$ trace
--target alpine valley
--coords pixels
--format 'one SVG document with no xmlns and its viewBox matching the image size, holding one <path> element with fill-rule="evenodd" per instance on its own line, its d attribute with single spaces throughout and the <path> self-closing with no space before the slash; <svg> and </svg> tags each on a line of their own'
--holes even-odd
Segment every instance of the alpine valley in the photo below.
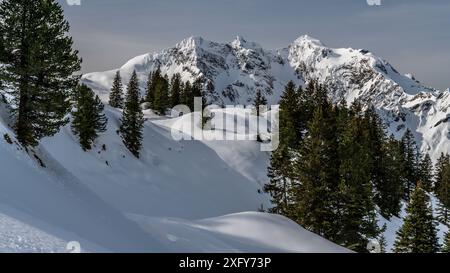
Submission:
<svg viewBox="0 0 450 273">
<path fill-rule="evenodd" d="M 84 74 L 81 81 L 94 90 L 105 104 L 104 112 L 109 121 L 105 132 L 100 134 L 91 151 L 83 151 L 69 125 L 64 126 L 55 136 L 44 138 L 37 147 L 26 150 L 20 145 L 15 137 L 5 90 L 0 90 L 4 99 L 0 104 L 0 228 L 0 251 L 13 252 L 64 252 L 68 242 L 77 241 L 84 252 L 348 252 L 350 251 L 306 230 L 285 217 L 259 212 L 271 207 L 270 196 L 262 190 L 268 181 L 267 170 L 270 154 L 261 150 L 257 141 L 173 140 L 170 129 L 182 130 L 199 124 L 199 113 L 193 113 L 178 117 L 159 116 L 149 109 L 144 110 L 143 145 L 139 159 L 134 157 L 123 144 L 118 135 L 122 110 L 108 106 L 109 95 L 115 75 L 119 71 L 126 85 L 135 70 L 139 80 L 141 95 L 145 95 L 147 76 L 158 69 L 170 77 L 179 73 L 183 81 L 201 80 L 207 103 L 222 105 L 250 105 L 258 90 L 262 92 L 270 105 L 278 104 L 286 84 L 291 81 L 300 86 L 314 80 L 326 87 L 332 100 L 336 102 L 344 98 L 349 104 L 358 99 L 365 106 L 373 105 L 385 124 L 388 132 L 399 139 L 408 128 L 412 131 L 422 151 L 428 153 L 434 162 L 444 152 L 450 151 L 450 90 L 439 90 L 422 85 L 412 74 L 402 75 L 385 60 L 376 56 L 366 49 L 332 48 L 309 36 L 301 36 L 286 48 L 269 50 L 238 36 L 232 43 L 219 43 L 191 36 L 169 49 L 136 57 L 116 70 Z M 388 251 L 392 249 L 396 232 L 402 224 L 402 219 L 394 217 L 388 221 L 379 215 L 380 228 L 384 223 Z M 249 119 L 244 109 L 216 109 L 229 119 Z M 447 228 L 440 224 L 438 233 L 441 243 Z M 239 135 L 237 128 L 227 134 Z"/>
</svg>

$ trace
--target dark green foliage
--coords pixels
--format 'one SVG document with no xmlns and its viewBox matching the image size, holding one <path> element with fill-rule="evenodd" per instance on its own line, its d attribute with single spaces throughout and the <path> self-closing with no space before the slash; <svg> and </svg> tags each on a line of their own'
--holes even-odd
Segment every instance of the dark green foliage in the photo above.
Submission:
<svg viewBox="0 0 450 273">
<path fill-rule="evenodd" d="M 81 61 L 77 56 L 78 52 L 72 49 L 73 42 L 71 37 L 67 36 L 69 25 L 65 20 L 61 6 L 55 0 L 38 0 L 34 1 L 22 0 L 5 0 L 0 3 L 0 30 L 2 42 L 0 60 L 5 66 L 0 72 L 0 77 L 2 84 L 11 87 L 11 95 L 13 96 L 15 105 L 13 113 L 16 117 L 14 127 L 18 140 L 24 145 L 36 146 L 41 138 L 54 135 L 58 132 L 60 127 L 68 122 L 67 114 L 70 110 L 70 92 L 74 90 L 78 83 L 79 77 L 73 74 L 79 70 Z"/>
<path fill-rule="evenodd" d="M 431 192 L 433 188 L 433 164 L 429 154 L 421 155 L 421 159 L 419 163 L 419 168 L 418 173 L 419 171 L 418 177 L 421 182 L 422 182 L 423 188 L 426 192 Z"/>
<path fill-rule="evenodd" d="M 404 173 L 404 176 L 406 180 L 406 194 L 405 196 L 408 201 L 410 196 L 410 195 L 414 188 L 415 188 L 416 184 L 420 179 L 419 170 L 419 166 L 420 154 L 412 132 L 408 128 L 401 140 L 401 147 L 404 157 L 404 165 L 403 169 Z"/>
<path fill-rule="evenodd" d="M 400 147 L 400 143 L 392 135 L 383 146 L 383 153 L 381 165 L 383 178 L 378 180 L 374 180 L 375 192 L 374 200 L 377 206 L 379 207 L 381 215 L 388 219 L 389 219 L 393 216 L 399 216 L 401 208 L 401 202 L 404 196 L 405 186 L 405 180 L 403 177 L 403 155 Z"/>
<path fill-rule="evenodd" d="M 438 187 L 436 190 L 436 195 L 439 200 L 438 215 L 440 221 L 446 225 L 450 225 L 450 160 L 446 155 L 439 160 L 437 169 L 438 169 L 437 176 L 439 180 Z"/>
<path fill-rule="evenodd" d="M 443 177 L 442 176 L 443 170 L 450 160 L 450 156 L 447 154 L 441 153 L 441 155 L 438 160 L 435 166 L 435 182 L 433 186 L 433 189 L 436 195 L 437 195 L 441 185 Z"/>
<path fill-rule="evenodd" d="M 144 123 L 144 119 L 142 111 L 140 106 L 139 89 L 139 85 L 137 76 L 135 71 L 134 71 L 127 88 L 127 93 L 123 115 L 121 122 L 120 133 L 122 137 L 123 141 L 125 145 L 133 155 L 139 158 L 140 154 L 140 150 L 142 146 L 142 132 Z"/>
<path fill-rule="evenodd" d="M 160 70 L 159 67 L 156 71 L 152 72 L 149 73 L 147 83 L 146 93 L 145 97 L 145 101 L 148 103 L 153 107 L 154 96 L 155 92 L 157 79 L 160 77 Z"/>
<path fill-rule="evenodd" d="M 81 147 L 85 150 L 90 150 L 93 143 L 98 136 L 99 133 L 106 131 L 107 119 L 103 113 L 104 105 L 91 89 L 85 85 L 80 85 L 74 95 L 74 103 L 75 109 L 72 113 L 73 118 L 71 126 L 74 134 L 78 136 Z"/>
<path fill-rule="evenodd" d="M 273 152 L 271 156 L 270 165 L 268 169 L 268 177 L 270 178 L 270 182 L 264 186 L 264 191 L 270 194 L 272 198 L 272 202 L 274 206 L 269 210 L 270 212 L 292 217 L 293 216 L 291 194 L 290 190 L 292 189 L 291 182 L 293 174 L 292 170 L 291 155 L 289 154 L 289 150 L 287 146 L 283 145 Z"/>
<path fill-rule="evenodd" d="M 368 238 L 375 238 L 378 233 L 376 218 L 376 212 L 372 197 L 372 183 L 374 161 L 373 160 L 370 147 L 367 145 L 373 136 L 369 134 L 364 125 L 366 121 L 363 117 L 358 104 L 351 108 L 355 115 L 348 121 L 345 129 L 340 137 L 339 150 L 339 157 L 340 161 L 339 170 L 339 192 L 341 233 L 339 237 L 338 242 L 350 249 L 360 252 L 365 252 L 369 241 Z"/>
<path fill-rule="evenodd" d="M 436 227 L 437 225 L 433 217 L 433 211 L 430 203 L 430 199 L 420 183 L 418 183 L 415 190 L 412 192 L 409 204 L 406 209 L 407 215 L 404 220 L 403 225 L 397 233 L 397 238 L 394 247 L 394 251 L 398 253 L 434 253 L 439 251 L 439 246 Z"/>
<path fill-rule="evenodd" d="M 109 103 L 112 107 L 117 108 L 122 108 L 124 103 L 123 92 L 123 87 L 121 78 L 120 71 L 117 71 L 114 79 L 112 88 L 110 94 Z"/>
<path fill-rule="evenodd" d="M 262 140 L 260 134 L 260 127 L 259 129 L 260 123 L 260 118 L 259 118 L 261 113 L 262 107 L 267 106 L 267 100 L 262 94 L 260 90 L 257 90 L 253 103 L 254 108 L 255 107 L 257 119 L 257 133 L 258 131 L 257 137 L 257 141 L 262 142 Z"/>
<path fill-rule="evenodd" d="M 279 119 L 279 124 L 280 144 L 292 148 L 298 147 L 302 138 L 301 129 L 298 125 L 299 122 L 298 115 L 300 105 L 299 104 L 299 93 L 297 92 L 295 84 L 291 81 L 286 85 L 285 90 L 281 98 L 280 102 Z"/>
<path fill-rule="evenodd" d="M 295 169 L 298 179 L 295 184 L 294 192 L 295 194 L 295 220 L 304 227 L 314 232 L 331 240 L 336 240 L 338 235 L 340 226 L 336 224 L 337 218 L 336 212 L 338 208 L 339 200 L 339 166 L 337 137 L 335 133 L 336 123 L 331 107 L 327 107 L 327 105 L 322 105 L 317 108 L 311 121 L 308 128 L 308 133 L 300 150 L 300 155 L 295 163 Z"/>
<path fill-rule="evenodd" d="M 173 107 L 179 105 L 181 102 L 181 95 L 183 87 L 183 85 L 180 74 L 176 74 L 172 77 L 170 85 L 170 92 L 171 106 Z"/>
<path fill-rule="evenodd" d="M 405 195 L 407 182 L 419 179 L 418 151 L 411 133 L 407 134 L 402 142 L 387 137 L 383 123 L 372 106 L 363 111 L 363 105 L 356 100 L 349 109 L 344 98 L 335 107 L 329 99 L 326 89 L 315 81 L 310 81 L 304 89 L 298 88 L 291 82 L 287 84 L 280 103 L 280 148 L 272 154 L 268 175 L 271 182 L 264 188 L 272 197 L 273 208 L 271 212 L 286 215 L 304 227 L 337 243 L 359 252 L 366 252 L 367 243 L 372 239 L 380 239 L 381 230 L 378 228 L 376 218 L 378 211 L 387 219 L 393 216 L 399 216 L 402 199 Z M 409 180 L 404 169 L 410 167 Z"/>
</svg>

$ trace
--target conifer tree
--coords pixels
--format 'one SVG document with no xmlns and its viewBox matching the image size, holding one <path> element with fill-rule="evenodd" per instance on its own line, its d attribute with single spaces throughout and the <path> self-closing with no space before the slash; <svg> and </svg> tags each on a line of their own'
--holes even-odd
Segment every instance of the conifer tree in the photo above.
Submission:
<svg viewBox="0 0 450 273">
<path fill-rule="evenodd" d="M 206 101 L 203 94 L 202 88 L 202 80 L 200 79 L 196 79 L 192 85 L 191 91 L 189 95 L 190 95 L 187 102 L 188 107 L 189 107 L 193 112 L 195 107 L 194 103 L 194 99 L 197 98 L 202 98 L 202 103 L 203 107 L 206 107 Z"/>
<path fill-rule="evenodd" d="M 123 140 L 124 145 L 128 148 L 131 153 L 139 159 L 140 154 L 140 150 L 142 146 L 142 132 L 144 123 L 144 119 L 142 111 L 140 106 L 139 89 L 139 85 L 137 75 L 135 71 L 134 71 L 131 78 L 127 88 L 127 93 L 123 115 L 121 122 L 120 132 Z"/>
<path fill-rule="evenodd" d="M 339 234 L 340 227 L 336 223 L 339 218 L 337 214 L 339 201 L 338 191 L 339 177 L 339 161 L 337 151 L 337 137 L 335 133 L 335 119 L 331 109 L 326 107 L 317 107 L 312 120 L 309 125 L 308 132 L 295 163 L 295 170 L 298 181 L 294 188 L 296 208 L 294 219 L 304 227 L 328 239 L 334 241 Z"/>
<path fill-rule="evenodd" d="M 263 94 L 262 96 L 261 90 L 258 89 L 255 96 L 253 103 L 254 108 L 255 106 L 256 112 L 256 116 L 258 116 L 259 117 L 261 113 L 260 114 L 260 110 L 261 106 L 263 106 L 267 105 L 267 100 Z"/>
<path fill-rule="evenodd" d="M 441 171 L 439 175 L 441 180 L 439 184 L 439 188 L 437 190 L 437 196 L 439 200 L 438 215 L 440 221 L 446 225 L 450 225 L 450 161 L 446 161 L 442 167 Z"/>
<path fill-rule="evenodd" d="M 428 192 L 431 192 L 433 188 L 433 164 L 431 159 L 428 153 L 421 156 L 421 159 L 419 163 L 419 171 L 418 169 L 419 175 L 419 180 L 422 181 L 423 188 Z"/>
<path fill-rule="evenodd" d="M 355 107 L 355 114 L 347 125 L 346 129 L 340 137 L 339 150 L 339 155 L 340 163 L 339 170 L 340 184 L 339 188 L 340 212 L 340 220 L 341 236 L 337 241 L 348 248 L 358 252 L 365 252 L 370 238 L 376 238 L 379 232 L 376 220 L 376 212 L 372 197 L 372 166 L 373 164 L 370 149 L 367 145 L 369 136 L 365 130 L 363 117 L 359 105 Z"/>
<path fill-rule="evenodd" d="M 164 115 L 166 111 L 170 104 L 169 97 L 169 81 L 167 77 L 168 76 L 158 76 L 159 73 L 157 71 L 153 80 L 155 82 L 151 84 L 154 84 L 153 101 L 152 106 L 155 111 L 159 112 L 159 114 Z"/>
<path fill-rule="evenodd" d="M 447 154 L 441 153 L 440 157 L 439 157 L 435 166 L 435 170 L 434 181 L 433 189 L 436 195 L 438 195 L 438 192 L 442 183 L 442 175 L 444 167 L 448 164 L 450 164 L 450 156 Z"/>
<path fill-rule="evenodd" d="M 268 211 L 289 217 L 293 216 L 291 194 L 292 187 L 291 182 L 293 177 L 291 156 L 288 147 L 282 144 L 277 150 L 272 153 L 270 163 L 268 170 L 268 177 L 270 178 L 270 182 L 264 186 L 264 191 L 270 194 L 273 207 Z"/>
<path fill-rule="evenodd" d="M 177 73 L 172 77 L 170 85 L 171 91 L 170 90 L 171 107 L 177 106 L 178 105 L 181 103 L 182 83 L 181 79 L 181 75 Z"/>
<path fill-rule="evenodd" d="M 419 182 L 412 194 L 408 205 L 406 209 L 407 215 L 404 219 L 403 225 L 397 233 L 397 238 L 394 245 L 394 251 L 397 253 L 433 253 L 438 252 L 440 247 L 438 242 L 436 226 L 437 225 L 433 216 L 433 211 L 430 203 L 430 199 L 427 194 L 422 188 L 421 182 L 420 184 Z"/>
<path fill-rule="evenodd" d="M 77 57 L 78 52 L 72 49 L 73 41 L 68 35 L 69 29 L 69 24 L 64 18 L 63 10 L 56 0 L 38 0 L 34 1 L 20 0 L 5 0 L 0 2 L 0 29 L 3 53 L 0 57 L 0 62 L 5 65 L 0 71 L 0 77 L 4 85 L 11 87 L 10 92 L 15 107 L 11 108 L 15 117 L 14 129 L 18 140 L 24 145 L 36 146 L 41 138 L 56 134 L 61 126 L 65 125 L 69 121 L 67 115 L 70 110 L 70 94 L 78 84 L 79 76 L 74 75 L 80 68 L 81 60 Z"/>
<path fill-rule="evenodd" d="M 410 195 L 419 179 L 420 179 L 419 174 L 419 162 L 420 154 L 412 132 L 408 128 L 401 140 L 402 145 L 402 149 L 404 156 L 404 167 L 403 169 L 407 184 L 406 185 L 406 197 L 408 201 L 410 196 Z"/>
<path fill-rule="evenodd" d="M 254 106 L 256 110 L 257 122 L 257 140 L 258 142 L 262 142 L 262 140 L 260 134 L 260 115 L 261 107 L 266 106 L 267 104 L 267 100 L 262 94 L 260 90 L 257 90 L 254 100 L 253 105 Z"/>
<path fill-rule="evenodd" d="M 151 107 L 153 107 L 154 96 L 155 92 L 155 85 L 157 81 L 156 79 L 159 77 L 160 73 L 159 67 L 155 72 L 150 72 L 148 76 L 147 84 L 146 89 L 145 101 L 150 104 Z"/>
<path fill-rule="evenodd" d="M 110 106 L 114 107 L 115 108 L 122 108 L 124 103 L 123 92 L 123 87 L 121 78 L 120 71 L 117 71 L 115 77 L 113 81 L 113 85 L 110 93 L 109 102 Z"/>
<path fill-rule="evenodd" d="M 279 116 L 279 126 L 280 144 L 285 145 L 290 148 L 298 148 L 301 140 L 301 128 L 298 127 L 298 122 L 297 115 L 299 111 L 299 95 L 296 89 L 294 82 L 290 81 L 286 86 L 284 91 L 281 97 L 280 103 Z"/>
<path fill-rule="evenodd" d="M 72 113 L 73 119 L 71 126 L 74 134 L 78 136 L 81 147 L 86 151 L 91 149 L 92 144 L 98 136 L 99 133 L 106 131 L 107 120 L 106 116 L 102 113 L 104 108 L 103 104 L 90 88 L 83 84 L 77 90 L 74 95 L 75 109 Z"/>
<path fill-rule="evenodd" d="M 184 85 L 183 93 L 182 94 L 181 104 L 185 105 L 189 107 L 191 111 L 194 111 L 193 107 L 192 109 L 190 101 L 192 97 L 192 85 L 190 81 L 187 81 Z"/>
<path fill-rule="evenodd" d="M 383 179 L 374 181 L 375 191 L 374 200 L 377 206 L 379 207 L 381 215 L 387 219 L 389 219 L 393 216 L 399 216 L 401 208 L 401 203 L 404 196 L 406 181 L 403 176 L 403 154 L 400 148 L 400 143 L 392 136 L 383 144 L 383 160 L 382 164 L 383 172 Z"/>
</svg>

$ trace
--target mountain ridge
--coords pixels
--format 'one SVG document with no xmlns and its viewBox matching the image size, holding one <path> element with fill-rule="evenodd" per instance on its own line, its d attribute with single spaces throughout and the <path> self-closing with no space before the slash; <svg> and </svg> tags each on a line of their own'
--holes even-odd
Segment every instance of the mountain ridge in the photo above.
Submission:
<svg viewBox="0 0 450 273">
<path fill-rule="evenodd" d="M 185 39 L 175 45 L 158 53 L 149 53 L 133 58 L 119 69 L 126 83 L 133 70 L 137 71 L 141 84 L 141 90 L 144 94 L 148 73 L 160 67 L 163 74 L 171 76 L 176 73 L 180 73 L 184 81 L 202 79 L 204 83 L 204 92 L 209 103 L 223 105 L 250 104 L 257 90 L 261 90 L 268 99 L 269 104 L 277 104 L 287 82 L 292 80 L 298 85 L 303 85 L 308 81 L 315 79 L 329 90 L 330 96 L 334 101 L 344 98 L 350 103 L 357 99 L 366 105 L 374 105 L 384 120 L 390 133 L 399 138 L 407 128 L 412 129 L 423 151 L 428 151 L 434 160 L 439 154 L 450 149 L 450 90 L 442 91 L 423 85 L 411 74 L 402 75 L 387 61 L 375 55 L 366 49 L 338 48 L 328 47 L 319 40 L 304 34 L 285 48 L 268 50 L 254 42 L 250 42 L 241 36 L 228 43 L 221 43 L 210 41 L 198 36 L 193 36 Z M 115 70 L 105 72 L 97 72 L 84 75 L 82 81 L 90 86 L 99 93 L 106 102 Z"/>
</svg>

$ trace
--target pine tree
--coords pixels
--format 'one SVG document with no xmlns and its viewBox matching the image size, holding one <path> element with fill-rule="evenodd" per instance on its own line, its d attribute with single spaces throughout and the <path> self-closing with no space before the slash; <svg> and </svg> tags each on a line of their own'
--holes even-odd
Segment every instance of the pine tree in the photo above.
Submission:
<svg viewBox="0 0 450 273">
<path fill-rule="evenodd" d="M 171 91 L 170 90 L 171 107 L 174 107 L 180 104 L 181 103 L 181 99 L 182 87 L 181 75 L 177 73 L 172 77 L 170 85 Z"/>
<path fill-rule="evenodd" d="M 139 158 L 140 154 L 140 150 L 142 145 L 142 132 L 144 123 L 144 119 L 142 111 L 140 106 L 139 91 L 139 85 L 137 75 L 135 71 L 134 71 L 131 78 L 127 88 L 127 93 L 123 115 L 121 122 L 120 132 L 123 140 L 123 142 L 133 155 Z"/>
<path fill-rule="evenodd" d="M 288 147 L 282 144 L 277 150 L 272 153 L 270 163 L 268 170 L 268 177 L 270 178 L 270 182 L 264 186 L 264 192 L 269 193 L 272 198 L 271 202 L 273 206 L 269 211 L 275 213 L 288 217 L 293 216 L 291 194 L 291 182 L 293 177 L 291 157 Z"/>
<path fill-rule="evenodd" d="M 262 94 L 260 90 L 257 90 L 253 104 L 256 110 L 257 122 L 257 140 L 258 142 L 262 142 L 262 140 L 260 134 L 260 115 L 261 107 L 268 105 L 267 104 L 267 100 Z"/>
<path fill-rule="evenodd" d="M 85 151 L 91 149 L 92 144 L 98 136 L 99 133 L 106 131 L 107 119 L 103 113 L 104 106 L 103 104 L 90 88 L 83 84 L 77 90 L 74 96 L 75 108 L 76 108 L 72 113 L 73 119 L 71 127 L 74 134 L 78 136 L 81 146 Z"/>
<path fill-rule="evenodd" d="M 198 79 L 193 83 L 192 88 L 190 93 L 190 97 L 187 104 L 192 111 L 196 110 L 195 109 L 194 100 L 196 98 L 201 98 L 203 107 L 206 107 L 206 101 L 202 90 L 203 86 L 201 79 Z"/>
<path fill-rule="evenodd" d="M 412 132 L 408 128 L 401 140 L 402 145 L 401 145 L 404 156 L 404 169 L 403 167 L 405 177 L 407 182 L 406 187 L 406 199 L 409 200 L 410 195 L 419 179 L 420 179 L 418 169 L 419 171 L 419 162 L 420 154 Z"/>
<path fill-rule="evenodd" d="M 190 107 L 191 103 L 190 104 L 190 100 L 192 97 L 192 85 L 190 81 L 188 81 L 184 84 L 184 88 L 183 90 L 181 100 L 181 104 L 185 105 L 189 107 L 191 111 L 194 111 L 194 109 Z"/>
<path fill-rule="evenodd" d="M 435 166 L 435 170 L 433 190 L 437 196 L 439 190 L 442 183 L 442 175 L 444 167 L 448 164 L 450 164 L 450 156 L 447 154 L 441 153 L 441 156 L 439 157 Z"/>
<path fill-rule="evenodd" d="M 36 146 L 41 138 L 56 134 L 61 126 L 65 125 L 69 121 L 67 115 L 70 110 L 70 93 L 77 87 L 79 77 L 73 74 L 79 70 L 81 61 L 77 56 L 78 52 L 72 49 L 73 39 L 67 35 L 69 31 L 69 23 L 64 19 L 63 8 L 54 0 L 38 0 L 34 1 L 20 0 L 5 0 L 0 2 L 0 31 L 2 38 L 2 49 L 3 53 L 0 60 L 5 66 L 0 71 L 0 77 L 4 85 L 11 87 L 10 94 L 13 98 L 13 115 L 16 117 L 14 127 L 17 138 L 23 145 Z"/>
<path fill-rule="evenodd" d="M 390 219 L 393 215 L 398 217 L 401 209 L 401 203 L 405 193 L 404 193 L 406 181 L 403 177 L 403 154 L 400 148 L 400 143 L 392 136 L 383 144 L 383 159 L 382 163 L 383 179 L 377 181 L 376 179 L 374 200 L 377 206 L 379 207 L 381 215 L 387 219 Z"/>
<path fill-rule="evenodd" d="M 147 85 L 146 90 L 145 101 L 149 103 L 152 108 L 153 106 L 154 97 L 155 91 L 155 85 L 157 81 L 156 79 L 158 79 L 160 75 L 160 71 L 159 68 L 154 72 L 150 72 L 148 76 Z"/>
<path fill-rule="evenodd" d="M 298 148 L 302 138 L 301 134 L 302 132 L 298 125 L 298 117 L 297 115 L 299 111 L 299 94 L 296 89 L 294 82 L 290 81 L 286 86 L 284 91 L 281 97 L 280 103 L 279 116 L 279 130 L 280 144 L 292 148 Z"/>
<path fill-rule="evenodd" d="M 253 103 L 254 108 L 255 106 L 256 112 L 256 116 L 258 116 L 259 117 L 261 113 L 260 114 L 261 106 L 266 106 L 267 104 L 267 100 L 263 94 L 262 96 L 261 90 L 258 89 L 255 96 Z"/>
<path fill-rule="evenodd" d="M 441 180 L 439 186 L 437 190 L 437 196 L 439 200 L 438 215 L 440 221 L 446 225 L 450 225 L 450 161 L 446 161 L 442 167 L 441 172 L 439 175 Z"/>
<path fill-rule="evenodd" d="M 323 107 L 318 107 L 315 112 L 313 118 L 308 127 L 308 133 L 300 150 L 300 155 L 296 158 L 295 169 L 297 179 L 294 191 L 295 196 L 294 198 L 296 205 L 294 219 L 304 227 L 330 240 L 334 241 L 339 234 L 338 214 L 337 216 L 338 205 L 339 161 L 337 151 L 337 137 L 335 133 L 335 119 L 331 109 Z"/>
<path fill-rule="evenodd" d="M 427 192 L 431 192 L 433 188 L 433 164 L 429 154 L 426 154 L 422 156 L 422 157 L 419 164 L 419 180 L 422 181 L 423 187 Z"/>
<path fill-rule="evenodd" d="M 110 106 L 114 107 L 115 108 L 122 108 L 124 103 L 123 94 L 123 87 L 121 78 L 120 71 L 117 71 L 114 79 L 112 88 L 110 94 L 109 102 Z"/>
<path fill-rule="evenodd" d="M 168 76 L 158 76 L 159 74 L 160 73 L 156 72 L 153 81 L 152 79 L 152 84 L 154 84 L 153 99 L 152 108 L 159 113 L 159 114 L 164 115 L 166 111 L 170 104 L 169 97 L 169 81 L 167 77 Z"/>
<path fill-rule="evenodd" d="M 362 115 L 360 110 L 358 110 L 347 125 L 346 129 L 340 137 L 339 150 L 339 155 L 340 163 L 339 170 L 340 184 L 339 188 L 340 212 L 340 220 L 339 225 L 341 229 L 340 236 L 337 241 L 348 248 L 358 252 L 363 252 L 367 250 L 366 248 L 370 238 L 376 238 L 379 232 L 377 227 L 375 206 L 372 197 L 372 170 L 373 160 L 370 153 L 370 147 L 367 146 L 369 137 L 367 133 Z M 360 109 L 358 105 L 355 109 Z"/>
<path fill-rule="evenodd" d="M 440 247 L 438 242 L 436 226 L 437 226 L 433 216 L 433 211 L 430 203 L 430 199 L 427 194 L 422 188 L 421 182 L 420 184 L 419 182 L 411 196 L 410 201 L 406 209 L 407 215 L 404 219 L 403 225 L 397 233 L 397 238 L 393 248 L 396 253 L 433 253 L 438 252 Z"/>
<path fill-rule="evenodd" d="M 441 250 L 442 253 L 450 253 L 450 232 L 447 232 L 445 235 L 443 248 Z"/>
</svg>

